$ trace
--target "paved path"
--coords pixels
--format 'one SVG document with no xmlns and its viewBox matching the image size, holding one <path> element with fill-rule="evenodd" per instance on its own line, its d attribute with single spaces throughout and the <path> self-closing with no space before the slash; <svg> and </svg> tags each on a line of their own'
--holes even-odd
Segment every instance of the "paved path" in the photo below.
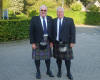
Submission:
<svg viewBox="0 0 100 80">
<path fill-rule="evenodd" d="M 100 80 L 100 27 L 77 27 L 77 36 L 76 34 L 77 40 L 76 38 L 77 43 L 73 49 L 74 51 L 74 60 L 72 60 L 71 72 L 72 72 L 74 79 L 75 80 Z M 29 40 L 23 40 L 19 41 L 15 41 L 11 42 L 3 43 L 0 44 L 0 80 L 36 80 L 35 75 L 35 67 L 34 62 L 31 57 L 31 45 L 29 44 Z M 50 78 L 45 74 L 46 72 L 46 68 L 44 62 L 45 61 L 41 61 L 41 65 L 42 79 L 40 80 L 68 80 L 66 76 L 66 69 L 63 61 L 63 65 L 62 68 L 63 76 L 61 78 L 57 78 L 56 76 L 57 72 L 57 67 L 56 62 L 54 58 L 52 58 L 51 61 L 51 67 L 53 72 L 55 76 L 54 78 Z"/>
</svg>

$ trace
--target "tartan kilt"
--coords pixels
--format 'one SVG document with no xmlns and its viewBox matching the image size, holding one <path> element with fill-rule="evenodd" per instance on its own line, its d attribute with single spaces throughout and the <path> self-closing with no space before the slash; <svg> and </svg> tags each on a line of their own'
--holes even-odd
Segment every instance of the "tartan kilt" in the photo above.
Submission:
<svg viewBox="0 0 100 80">
<path fill-rule="evenodd" d="M 33 48 L 32 51 L 32 59 L 39 60 L 51 59 L 49 58 L 52 57 L 51 50 L 48 42 L 48 45 L 45 49 L 41 50 L 38 43 L 37 45 L 36 43 L 37 48 L 34 50 Z"/>
<path fill-rule="evenodd" d="M 73 52 L 72 48 L 68 47 L 67 51 L 65 53 L 61 53 L 59 50 L 59 44 L 54 44 L 53 51 L 53 57 L 57 59 L 64 59 L 69 60 L 73 59 Z"/>
</svg>

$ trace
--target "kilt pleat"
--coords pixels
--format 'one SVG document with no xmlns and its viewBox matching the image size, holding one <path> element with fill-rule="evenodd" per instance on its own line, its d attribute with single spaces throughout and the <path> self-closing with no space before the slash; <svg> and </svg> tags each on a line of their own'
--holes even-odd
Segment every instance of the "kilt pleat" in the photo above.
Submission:
<svg viewBox="0 0 100 80">
<path fill-rule="evenodd" d="M 52 56 L 49 44 L 48 45 L 46 48 L 46 49 L 41 50 L 39 47 L 38 43 L 37 45 L 37 49 L 33 50 L 35 49 L 32 49 L 32 59 L 39 60 L 51 59 L 49 58 L 52 57 Z"/>
</svg>

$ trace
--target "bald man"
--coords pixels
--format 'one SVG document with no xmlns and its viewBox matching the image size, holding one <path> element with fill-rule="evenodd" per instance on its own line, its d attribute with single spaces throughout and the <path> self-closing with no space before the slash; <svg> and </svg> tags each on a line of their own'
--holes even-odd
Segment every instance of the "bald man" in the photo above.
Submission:
<svg viewBox="0 0 100 80">
<path fill-rule="evenodd" d="M 62 75 L 61 67 L 62 63 L 62 59 L 63 60 L 65 61 L 65 65 L 67 70 L 67 75 L 68 79 L 73 80 L 73 79 L 70 69 L 71 63 L 71 59 L 73 59 L 73 56 L 72 49 L 75 43 L 75 26 L 72 18 L 64 17 L 64 9 L 62 7 L 58 7 L 57 10 L 57 18 L 55 18 L 53 22 L 53 26 L 52 31 L 53 29 L 53 33 L 52 37 L 53 35 L 54 49 L 53 48 L 54 55 L 54 59 L 55 57 L 57 61 L 55 62 L 57 62 L 58 70 L 57 77 L 59 77 L 59 79 Z"/>
<path fill-rule="evenodd" d="M 30 30 L 30 42 L 32 45 L 32 58 L 34 59 L 36 68 L 37 69 L 36 76 L 37 79 L 41 79 L 40 66 L 40 60 L 45 60 L 47 70 L 46 74 L 50 77 L 54 77 L 50 69 L 50 60 L 51 56 L 52 56 L 50 51 L 50 47 L 52 47 L 52 43 L 51 32 L 52 32 L 51 30 L 52 22 L 52 18 L 49 16 L 47 16 L 47 7 L 44 5 L 43 4 L 40 8 L 40 15 L 38 16 L 34 16 L 31 21 Z"/>
</svg>

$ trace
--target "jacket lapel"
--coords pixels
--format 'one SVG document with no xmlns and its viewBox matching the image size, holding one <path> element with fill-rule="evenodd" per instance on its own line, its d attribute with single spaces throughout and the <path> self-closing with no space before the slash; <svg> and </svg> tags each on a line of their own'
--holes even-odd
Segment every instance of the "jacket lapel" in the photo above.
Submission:
<svg viewBox="0 0 100 80">
<path fill-rule="evenodd" d="M 49 19 L 47 15 L 47 33 L 49 29 L 49 24 L 50 26 L 49 22 Z"/>
<path fill-rule="evenodd" d="M 38 16 L 38 23 L 41 30 L 43 31 L 43 29 L 41 21 L 40 16 Z"/>
<path fill-rule="evenodd" d="M 62 32 L 62 31 L 64 27 L 65 22 L 65 18 L 63 18 L 63 20 L 61 30 L 60 32 Z"/>
<path fill-rule="evenodd" d="M 57 17 L 54 22 L 54 26 L 55 28 L 54 27 L 56 35 L 57 37 Z"/>
</svg>

